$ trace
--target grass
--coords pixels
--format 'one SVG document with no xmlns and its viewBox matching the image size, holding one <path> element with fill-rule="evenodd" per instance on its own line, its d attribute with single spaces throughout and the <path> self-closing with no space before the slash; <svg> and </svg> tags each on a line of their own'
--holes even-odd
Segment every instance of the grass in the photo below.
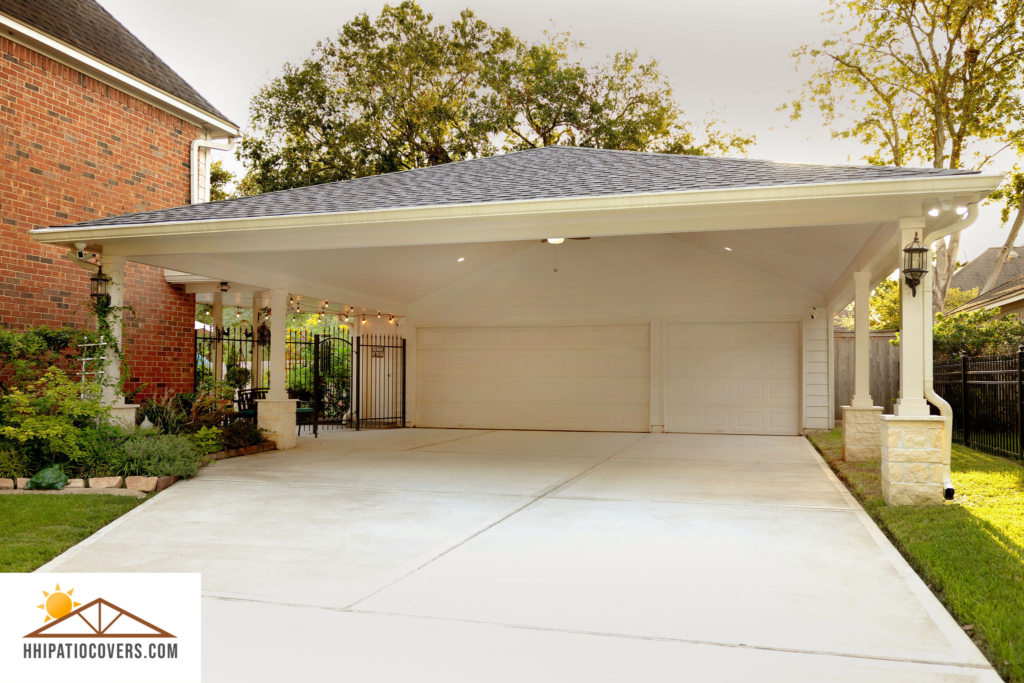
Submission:
<svg viewBox="0 0 1024 683">
<path fill-rule="evenodd" d="M 31 572 L 135 507 L 142 501 L 132 497 L 93 495 L 2 495 L 0 501 L 0 572 Z"/>
<path fill-rule="evenodd" d="M 956 490 L 955 500 L 936 507 L 888 507 L 881 497 L 880 462 L 848 463 L 842 460 L 842 432 L 840 428 L 810 438 L 825 459 L 888 536 L 1007 681 L 1024 683 L 1024 465 L 954 444 L 952 452 L 952 477 Z"/>
</svg>

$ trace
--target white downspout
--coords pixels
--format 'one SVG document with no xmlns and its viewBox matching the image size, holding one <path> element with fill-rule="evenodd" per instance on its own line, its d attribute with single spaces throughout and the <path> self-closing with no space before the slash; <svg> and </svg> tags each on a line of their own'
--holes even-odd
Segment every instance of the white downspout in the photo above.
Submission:
<svg viewBox="0 0 1024 683">
<path fill-rule="evenodd" d="M 190 156 L 190 204 L 203 203 L 209 199 L 208 195 L 202 201 L 199 196 L 199 149 L 203 147 L 223 151 L 231 151 L 234 147 L 236 138 L 230 137 L 224 142 L 199 138 L 192 141 Z M 209 162 L 205 167 L 205 174 L 207 194 L 209 191 Z"/>
<path fill-rule="evenodd" d="M 927 304 L 924 308 L 925 313 L 924 336 L 924 395 L 927 400 L 938 408 L 944 420 L 943 441 L 943 464 L 945 469 L 944 482 L 944 499 L 953 500 L 956 491 L 951 479 L 951 455 L 953 424 L 953 411 L 951 405 L 934 392 L 933 365 L 933 330 L 934 320 L 931 312 L 932 278 L 925 277 L 922 294 Z M 964 219 L 955 224 L 958 230 L 962 230 L 972 225 L 978 218 L 978 204 L 968 204 L 968 213 Z M 932 256 L 931 246 L 934 242 L 929 235 L 926 242 L 929 246 L 929 257 Z"/>
</svg>

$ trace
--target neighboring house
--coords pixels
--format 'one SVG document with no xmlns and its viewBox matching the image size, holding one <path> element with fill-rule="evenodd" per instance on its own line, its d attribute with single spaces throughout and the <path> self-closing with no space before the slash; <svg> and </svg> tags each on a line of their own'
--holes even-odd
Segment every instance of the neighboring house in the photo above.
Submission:
<svg viewBox="0 0 1024 683">
<path fill-rule="evenodd" d="M 1024 273 L 1014 278 L 1005 282 L 989 291 L 950 311 L 951 314 L 994 308 L 1000 308 L 1000 317 L 1012 314 L 1024 319 Z"/>
<path fill-rule="evenodd" d="M 285 449 L 294 443 L 294 405 L 285 394 L 284 316 L 291 297 L 329 310 L 371 314 L 359 332 L 394 331 L 389 315 L 401 316 L 408 345 L 407 413 L 411 425 L 424 427 L 763 434 L 794 434 L 833 426 L 832 316 L 856 297 L 866 311 L 868 291 L 900 266 L 902 248 L 918 236 L 926 244 L 969 225 L 977 217 L 977 203 L 998 186 L 1002 176 L 957 170 L 811 165 L 575 148 L 557 146 L 214 203 L 104 218 L 32 232 L 38 241 L 65 246 L 81 239 L 143 263 L 228 282 L 232 294 L 246 291 L 271 308 L 271 388 L 259 419 Z M 929 276 L 913 296 L 905 285 L 902 368 L 924 366 L 924 301 L 931 301 Z M 922 371 L 906 372 L 897 413 L 928 418 Z M 953 207 L 932 218 L 927 212 L 952 198 Z"/>
<path fill-rule="evenodd" d="M 998 246 L 986 250 L 955 272 L 950 281 L 949 287 L 967 291 L 976 289 L 980 292 L 993 269 L 996 258 L 1000 250 Z M 1024 274 L 1024 260 L 1020 259 L 1016 251 L 1011 251 L 1008 259 L 1004 264 L 997 282 L 995 286 L 999 286 L 1010 280 Z"/>
<path fill-rule="evenodd" d="M 59 326 L 92 324 L 83 304 L 88 298 L 89 273 L 66 256 L 72 247 L 41 244 L 30 237 L 28 231 L 57 223 L 82 221 L 199 202 L 205 199 L 209 139 L 238 136 L 238 128 L 93 0 L 0 0 L 0 138 L 4 147 L 3 182 L 0 186 L 0 239 L 0 324 L 13 330 L 38 325 Z M 184 287 L 167 284 L 161 267 L 131 262 L 125 269 L 125 300 L 136 312 L 126 320 L 126 354 L 130 369 L 128 390 L 147 384 L 149 393 L 189 390 L 192 384 L 194 297 Z"/>
</svg>

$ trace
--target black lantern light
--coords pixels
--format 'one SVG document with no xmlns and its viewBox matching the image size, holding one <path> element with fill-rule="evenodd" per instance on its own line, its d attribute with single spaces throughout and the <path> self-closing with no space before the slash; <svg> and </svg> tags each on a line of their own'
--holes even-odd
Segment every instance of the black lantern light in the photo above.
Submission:
<svg viewBox="0 0 1024 683">
<path fill-rule="evenodd" d="M 928 248 L 922 246 L 918 239 L 918 235 L 915 231 L 915 237 L 912 243 L 903 250 L 904 256 L 902 272 L 906 280 L 906 284 L 912 289 L 912 296 L 916 297 L 916 288 L 928 271 L 928 266 L 926 256 L 929 252 Z"/>
<path fill-rule="evenodd" d="M 110 277 L 104 274 L 101 265 L 97 271 L 90 278 L 90 295 L 95 302 L 101 302 L 109 304 L 110 300 L 110 296 L 108 292 L 108 288 L 110 281 Z"/>
</svg>

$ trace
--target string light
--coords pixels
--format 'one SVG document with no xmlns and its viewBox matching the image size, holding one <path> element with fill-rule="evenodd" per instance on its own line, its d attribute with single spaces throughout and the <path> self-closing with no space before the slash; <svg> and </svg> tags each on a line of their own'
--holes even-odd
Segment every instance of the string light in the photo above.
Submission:
<svg viewBox="0 0 1024 683">
<path fill-rule="evenodd" d="M 378 311 L 377 318 L 380 319 L 381 317 L 381 313 L 382 312 Z"/>
</svg>

